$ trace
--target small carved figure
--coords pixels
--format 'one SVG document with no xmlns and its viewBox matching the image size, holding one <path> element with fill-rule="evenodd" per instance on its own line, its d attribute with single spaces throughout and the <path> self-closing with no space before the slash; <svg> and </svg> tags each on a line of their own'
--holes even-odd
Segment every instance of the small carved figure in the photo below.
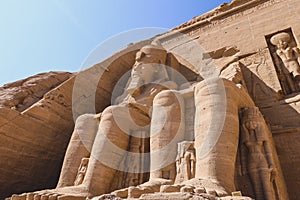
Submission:
<svg viewBox="0 0 300 200">
<path fill-rule="evenodd" d="M 244 175 L 248 172 L 251 180 L 255 195 L 255 199 L 260 200 L 275 200 L 275 195 L 273 185 L 276 175 L 276 171 L 275 164 L 269 138 L 268 133 L 265 129 L 259 111 L 257 107 L 250 107 L 242 109 L 242 113 L 243 118 L 242 121 L 241 141 L 242 163 L 242 175 Z"/>
<path fill-rule="evenodd" d="M 176 164 L 177 174 L 175 182 L 178 183 L 189 180 L 195 177 L 195 165 L 196 159 L 194 146 L 194 142 L 184 141 L 180 143 L 178 143 L 178 153 L 176 161 Z"/>
<path fill-rule="evenodd" d="M 86 173 L 89 160 L 89 158 L 82 158 L 81 163 L 78 169 L 78 172 L 76 178 L 74 182 L 74 186 L 76 186 L 82 184 L 83 181 Z"/>
<path fill-rule="evenodd" d="M 280 69 L 285 76 L 292 92 L 295 92 L 297 88 L 295 88 L 295 86 L 293 82 L 290 77 L 290 73 L 294 79 L 296 83 L 296 87 L 299 87 L 300 79 L 300 67 L 299 63 L 300 55 L 300 51 L 298 47 L 291 47 L 289 44 L 291 40 L 291 38 L 289 34 L 285 32 L 281 32 L 271 37 L 271 43 L 276 46 L 276 54 L 281 60 L 285 68 L 286 69 Z"/>
</svg>

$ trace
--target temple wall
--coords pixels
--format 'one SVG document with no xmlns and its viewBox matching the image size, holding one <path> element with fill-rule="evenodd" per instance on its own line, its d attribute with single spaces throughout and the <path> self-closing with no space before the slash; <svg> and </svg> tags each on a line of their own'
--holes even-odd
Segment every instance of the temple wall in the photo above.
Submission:
<svg viewBox="0 0 300 200">
<path fill-rule="evenodd" d="M 300 99 L 298 93 L 294 93 L 287 95 L 278 95 L 283 89 L 275 70 L 275 64 L 271 57 L 272 52 L 268 43 L 267 39 L 270 35 L 287 29 L 294 39 L 295 45 L 299 46 L 300 36 L 300 1 L 296 0 L 270 0 L 268 1 L 254 1 L 248 5 L 244 4 L 235 10 L 233 9 L 221 13 L 209 18 L 209 20 L 204 20 L 187 25 L 178 29 L 182 33 L 186 34 L 203 47 L 204 51 L 210 52 L 215 51 L 224 47 L 235 47 L 239 50 L 238 61 L 240 63 L 248 91 L 258 107 L 259 107 L 271 129 L 274 138 L 277 151 L 283 171 L 290 199 L 296 199 L 300 194 L 298 187 L 300 184 L 300 170 L 298 166 L 300 165 L 299 143 L 300 131 Z M 182 52 L 186 54 L 185 42 L 181 41 L 169 35 L 161 38 L 164 44 L 175 47 L 179 50 L 182 45 Z M 216 64 L 221 63 L 216 60 Z M 223 67 L 219 65 L 219 70 Z"/>
</svg>

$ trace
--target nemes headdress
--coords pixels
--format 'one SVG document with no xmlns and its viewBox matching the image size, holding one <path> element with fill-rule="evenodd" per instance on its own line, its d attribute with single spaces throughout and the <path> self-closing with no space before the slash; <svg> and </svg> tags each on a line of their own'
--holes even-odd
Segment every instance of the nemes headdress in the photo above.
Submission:
<svg viewBox="0 0 300 200">
<path fill-rule="evenodd" d="M 157 45 L 154 45 L 150 44 L 152 45 L 147 45 L 141 48 L 140 51 L 142 53 L 146 55 L 154 55 L 158 57 L 162 62 L 162 64 L 164 64 L 166 60 L 167 55 L 167 51 L 162 47 Z"/>
</svg>

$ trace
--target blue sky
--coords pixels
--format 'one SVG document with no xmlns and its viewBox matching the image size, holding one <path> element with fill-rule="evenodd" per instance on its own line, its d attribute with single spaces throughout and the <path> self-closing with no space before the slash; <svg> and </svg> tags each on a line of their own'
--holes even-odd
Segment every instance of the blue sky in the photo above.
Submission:
<svg viewBox="0 0 300 200">
<path fill-rule="evenodd" d="M 141 34 L 137 39 L 147 38 L 158 33 L 160 31 L 172 28 L 192 18 L 208 11 L 229 0 L 192 0 L 188 1 L 180 0 L 153 0 L 149 1 L 141 0 L 49 0 L 45 1 L 37 0 L 0 0 L 0 86 L 6 83 L 18 80 L 41 72 L 54 71 L 78 71 L 82 68 L 82 64 L 91 51 L 104 41 L 113 36 L 134 29 L 140 29 L 146 27 L 158 27 L 158 29 L 152 29 L 146 34 Z"/>
</svg>

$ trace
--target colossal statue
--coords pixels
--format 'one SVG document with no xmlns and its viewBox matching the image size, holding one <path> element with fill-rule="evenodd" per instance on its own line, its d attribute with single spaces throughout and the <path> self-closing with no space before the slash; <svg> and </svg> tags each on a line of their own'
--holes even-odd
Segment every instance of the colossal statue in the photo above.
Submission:
<svg viewBox="0 0 300 200">
<path fill-rule="evenodd" d="M 117 100 L 117 104 L 108 107 L 101 113 L 96 115 L 86 114 L 78 117 L 64 160 L 57 188 L 52 190 L 46 190 L 13 196 L 11 200 L 30 200 L 83 199 L 109 193 L 121 197 L 137 198 L 146 193 L 173 191 L 205 193 L 213 200 L 213 196 L 224 196 L 236 191 L 235 178 L 236 169 L 235 164 L 239 143 L 240 127 L 239 110 L 245 107 L 253 107 L 254 103 L 242 85 L 236 85 L 231 81 L 218 78 L 197 82 L 184 89 L 171 80 L 164 65 L 167 57 L 167 51 L 158 46 L 148 45 L 140 49 L 136 56 L 131 75 L 124 92 Z M 134 133 L 141 130 L 149 134 L 143 137 L 150 137 L 150 163 L 142 163 L 148 166 L 150 174 L 149 180 L 142 184 L 115 191 L 112 185 L 116 178 L 118 171 L 122 170 L 124 157 L 131 156 L 128 161 L 132 169 L 136 169 L 138 165 L 135 161 L 135 154 L 127 151 L 134 144 L 130 139 L 135 137 Z M 193 136 L 192 141 L 186 141 L 186 117 L 193 121 Z M 192 98 L 195 110 L 193 116 L 186 116 L 186 98 Z M 266 184 L 266 176 L 261 176 L 257 179 Z M 181 152 L 177 155 L 178 144 L 182 146 Z M 253 129 L 248 127 L 248 131 Z M 137 152 L 136 148 L 132 152 Z"/>
<path fill-rule="evenodd" d="M 169 81 L 167 73 L 163 66 L 166 61 L 167 52 L 163 49 L 156 46 L 149 45 L 142 48 L 136 55 L 136 61 L 132 69 L 131 76 L 124 95 L 122 95 L 123 100 L 117 99 L 119 105 L 109 106 L 103 112 L 97 115 L 86 114 L 78 118 L 66 153 L 57 188 L 53 190 L 46 190 L 33 193 L 24 194 L 24 199 L 36 199 L 40 198 L 47 199 L 54 199 L 60 196 L 74 196 L 78 195 L 82 197 L 99 195 L 111 192 L 110 185 L 113 180 L 119 165 L 129 145 L 130 132 L 150 124 L 152 113 L 152 124 L 157 124 L 151 127 L 151 131 L 153 135 L 151 138 L 151 152 L 168 143 L 169 138 L 173 138 L 171 133 L 176 134 L 180 129 L 182 118 L 181 114 L 180 98 L 173 89 L 177 88 L 176 83 Z M 155 172 L 151 173 L 150 180 L 166 177 L 168 179 L 175 179 L 176 169 L 169 166 L 163 168 L 156 168 Z M 89 162 L 84 176 L 77 174 L 82 158 L 89 158 Z M 164 108 L 165 116 L 164 123 L 160 121 L 161 109 Z M 176 156 L 176 151 L 172 153 L 168 153 L 169 160 L 175 160 Z M 155 156 L 152 156 L 152 163 L 159 162 Z M 177 138 L 173 145 L 175 149 L 177 144 L 181 138 Z M 76 176 L 80 175 L 84 180 L 77 181 Z M 110 162 L 109 166 L 105 165 L 105 161 Z M 159 130 L 159 134 L 155 132 Z M 13 199 L 18 197 L 14 196 Z"/>
</svg>

